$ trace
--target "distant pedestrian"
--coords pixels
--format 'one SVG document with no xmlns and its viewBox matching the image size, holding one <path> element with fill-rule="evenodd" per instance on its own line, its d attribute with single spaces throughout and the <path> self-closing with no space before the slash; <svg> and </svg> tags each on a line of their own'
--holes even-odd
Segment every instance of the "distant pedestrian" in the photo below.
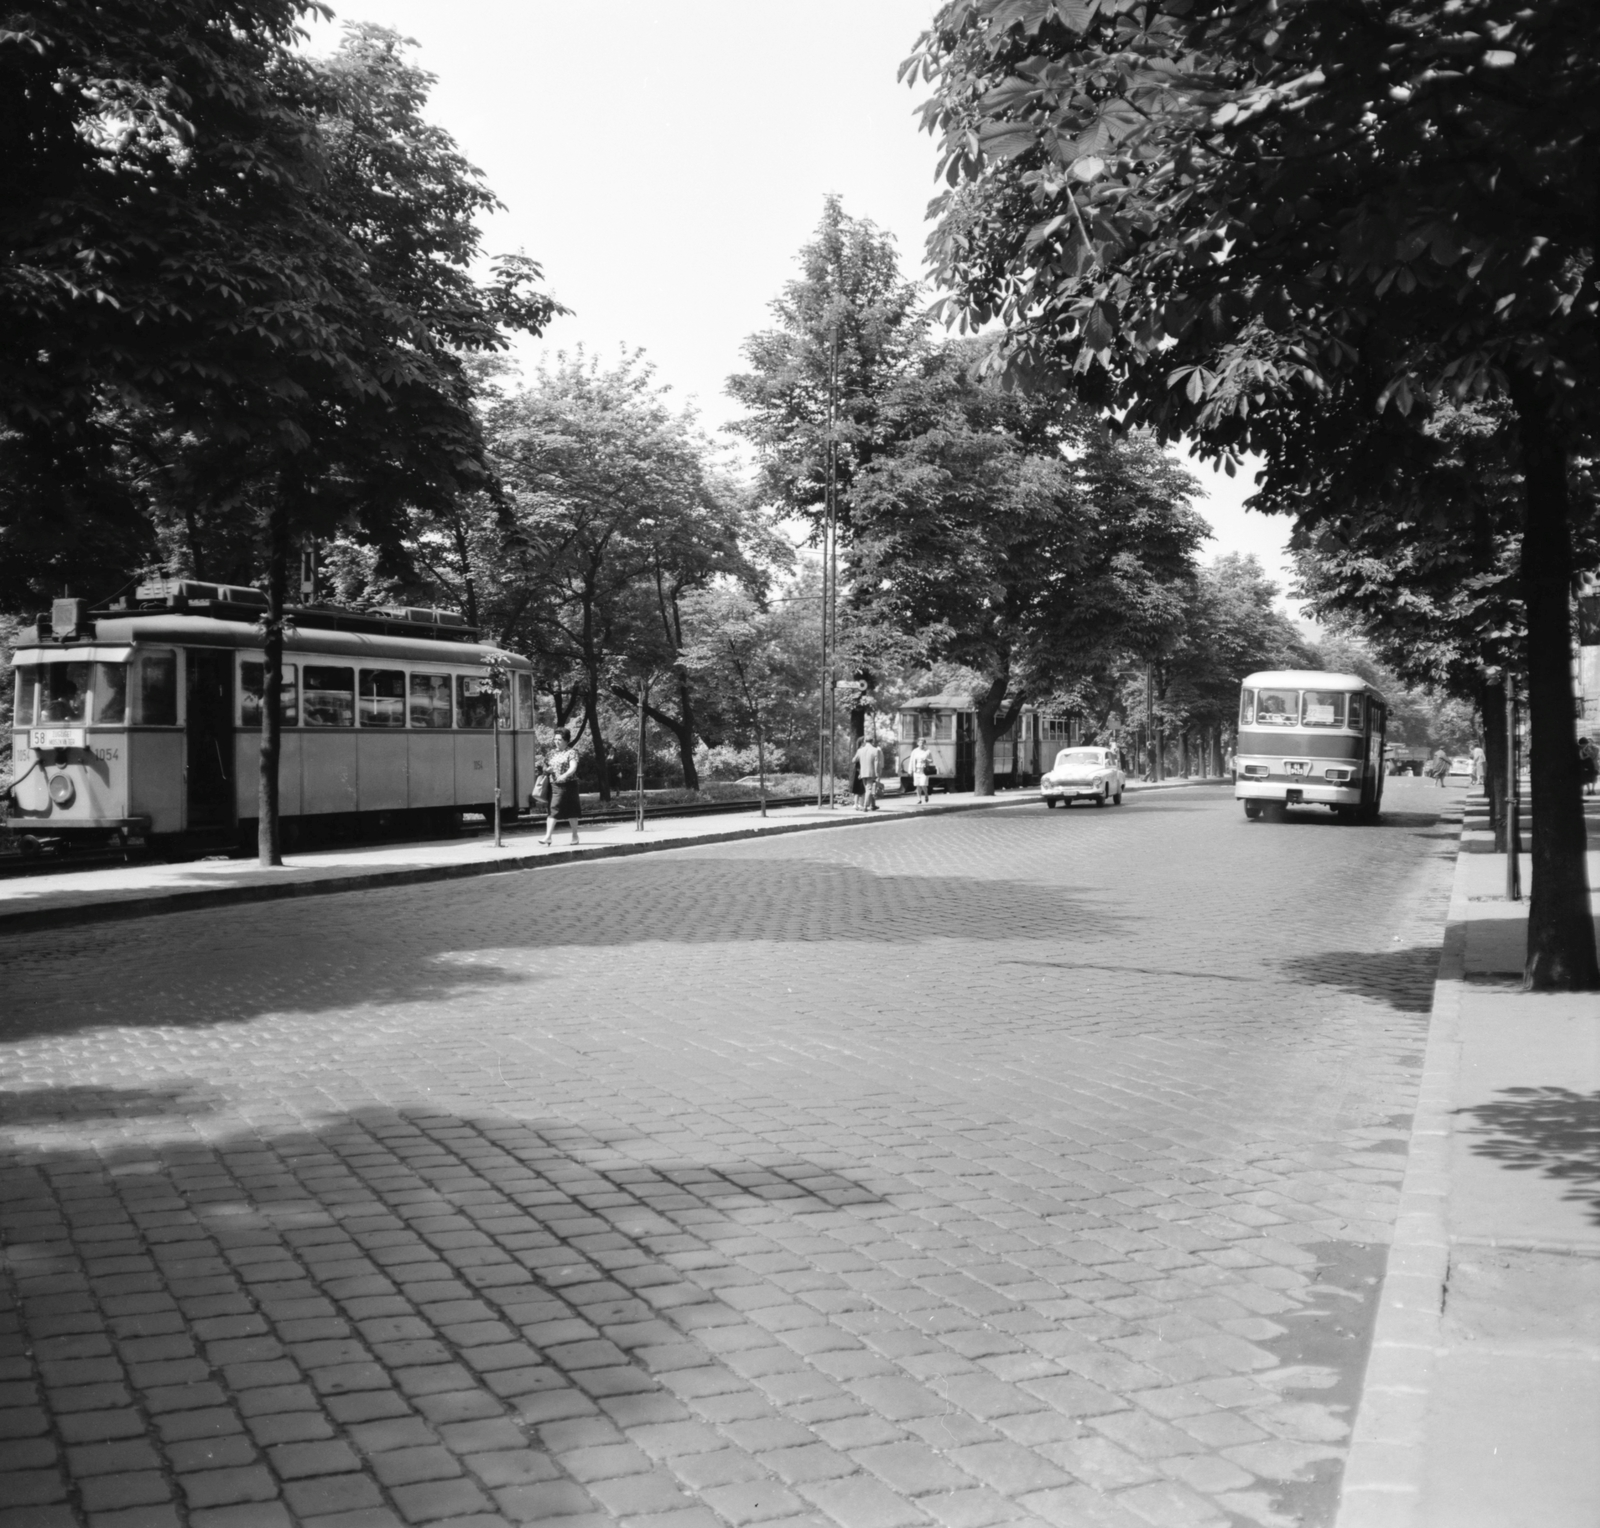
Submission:
<svg viewBox="0 0 1600 1528">
<path fill-rule="evenodd" d="M 1585 735 L 1578 744 L 1580 770 L 1585 795 L 1593 795 L 1600 776 L 1600 749 L 1592 736 Z"/>
<path fill-rule="evenodd" d="M 859 776 L 860 786 L 857 808 L 863 811 L 877 810 L 877 789 L 884 762 L 881 748 L 873 741 L 862 738 L 854 756 L 854 773 Z"/>
<path fill-rule="evenodd" d="M 1235 752 L 1231 745 L 1225 750 L 1224 761 L 1224 773 L 1227 778 L 1237 779 L 1237 760 Z"/>
<path fill-rule="evenodd" d="M 573 746 L 570 730 L 563 728 L 558 732 L 561 747 L 550 756 L 547 765 L 552 790 L 546 833 L 541 842 L 550 847 L 557 823 L 570 821 L 571 826 L 571 845 L 579 844 L 578 828 L 580 805 L 576 777 L 579 764 L 579 753 Z"/>
<path fill-rule="evenodd" d="M 1444 788 L 1449 771 L 1449 761 L 1443 749 L 1439 748 L 1435 750 L 1433 755 L 1426 768 L 1426 773 L 1433 779 L 1440 788 Z"/>
<path fill-rule="evenodd" d="M 928 747 L 926 741 L 921 741 L 908 758 L 908 765 L 919 806 L 927 804 L 930 796 L 931 778 L 934 769 L 932 752 Z"/>
<path fill-rule="evenodd" d="M 1487 756 L 1481 744 L 1475 743 L 1470 753 L 1471 765 L 1471 780 L 1474 787 L 1478 787 L 1484 784 L 1486 777 Z"/>
</svg>

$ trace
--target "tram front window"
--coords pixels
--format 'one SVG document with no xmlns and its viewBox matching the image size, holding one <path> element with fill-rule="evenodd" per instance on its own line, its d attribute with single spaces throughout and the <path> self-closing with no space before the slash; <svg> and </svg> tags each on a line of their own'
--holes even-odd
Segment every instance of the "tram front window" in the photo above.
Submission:
<svg viewBox="0 0 1600 1528">
<path fill-rule="evenodd" d="M 355 720 L 354 689 L 354 668 L 306 664 L 304 672 L 304 713 L 306 727 L 353 727 Z"/>
<path fill-rule="evenodd" d="M 360 675 L 359 715 L 361 727 L 386 728 L 404 728 L 406 720 L 406 675 L 403 671 L 361 669 Z"/>
<path fill-rule="evenodd" d="M 35 702 L 39 671 L 38 666 L 26 665 L 15 668 L 15 687 L 14 726 L 27 727 L 34 725 L 36 718 Z"/>
<path fill-rule="evenodd" d="M 87 721 L 88 709 L 90 664 L 84 662 L 46 664 L 38 667 L 38 720 L 41 725 L 82 725 Z"/>
<path fill-rule="evenodd" d="M 1255 725 L 1267 727 L 1292 727 L 1297 725 L 1299 693 L 1295 690 L 1263 689 L 1257 693 Z"/>
<path fill-rule="evenodd" d="M 1344 710 L 1345 696 L 1343 692 L 1305 691 L 1303 697 L 1303 725 L 1308 728 L 1342 728 L 1344 724 Z"/>
</svg>

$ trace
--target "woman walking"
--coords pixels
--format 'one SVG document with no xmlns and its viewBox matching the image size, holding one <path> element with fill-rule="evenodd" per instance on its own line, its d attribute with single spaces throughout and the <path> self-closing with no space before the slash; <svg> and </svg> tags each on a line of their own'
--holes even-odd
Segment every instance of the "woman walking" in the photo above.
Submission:
<svg viewBox="0 0 1600 1528">
<path fill-rule="evenodd" d="M 558 822 L 571 821 L 571 845 L 579 844 L 578 827 L 580 807 L 576 777 L 579 760 L 578 750 L 573 747 L 570 730 L 563 728 L 559 732 L 561 747 L 550 756 L 547 765 L 551 786 L 551 796 L 545 837 L 540 842 L 549 847 Z"/>
</svg>

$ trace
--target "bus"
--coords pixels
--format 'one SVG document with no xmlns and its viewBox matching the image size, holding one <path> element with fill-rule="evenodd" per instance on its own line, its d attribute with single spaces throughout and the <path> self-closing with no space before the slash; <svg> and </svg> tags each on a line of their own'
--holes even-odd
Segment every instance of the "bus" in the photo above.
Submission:
<svg viewBox="0 0 1600 1528">
<path fill-rule="evenodd" d="M 1388 708 L 1382 694 L 1357 675 L 1316 671 L 1260 671 L 1242 681 L 1234 791 L 1248 819 L 1282 819 L 1289 807 L 1320 806 L 1329 808 L 1344 821 L 1375 822 L 1379 816 L 1384 778 L 1384 738 Z"/>
</svg>

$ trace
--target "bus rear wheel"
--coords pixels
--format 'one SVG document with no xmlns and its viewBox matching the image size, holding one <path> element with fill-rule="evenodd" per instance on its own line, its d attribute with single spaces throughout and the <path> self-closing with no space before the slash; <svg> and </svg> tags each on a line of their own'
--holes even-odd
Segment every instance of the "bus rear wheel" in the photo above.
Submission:
<svg viewBox="0 0 1600 1528">
<path fill-rule="evenodd" d="M 1243 803 L 1244 813 L 1247 819 L 1253 821 L 1259 820 L 1263 815 L 1261 802 L 1248 800 Z"/>
</svg>

